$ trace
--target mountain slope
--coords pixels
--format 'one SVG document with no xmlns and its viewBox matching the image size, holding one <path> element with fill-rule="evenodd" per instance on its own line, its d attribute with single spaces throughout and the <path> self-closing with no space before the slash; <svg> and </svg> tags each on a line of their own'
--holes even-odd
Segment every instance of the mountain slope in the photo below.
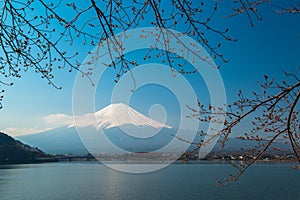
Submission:
<svg viewBox="0 0 300 200">
<path fill-rule="evenodd" d="M 154 128 L 171 128 L 171 127 L 161 123 L 155 121 L 145 116 L 137 111 L 126 105 L 122 103 L 117 103 L 119 104 L 112 104 L 99 111 L 95 113 L 98 123 L 99 121 L 98 128 L 109 128 L 121 126 L 127 124 L 129 124 L 137 126 L 150 126 Z"/>
<path fill-rule="evenodd" d="M 77 127 L 72 124 L 68 124 L 65 126 L 59 128 L 36 134 L 18 137 L 21 141 L 32 146 L 36 146 L 48 153 L 55 154 L 87 154 L 88 152 L 80 137 L 89 137 L 89 142 L 88 147 L 101 147 L 101 152 L 96 153 L 111 153 L 115 151 L 111 147 L 106 141 L 100 141 L 97 135 L 102 134 L 99 129 L 101 129 L 110 142 L 122 149 L 131 152 L 150 152 L 158 150 L 168 144 L 173 140 L 178 140 L 172 135 L 176 135 L 178 130 L 164 124 L 154 121 L 135 110 L 124 104 L 112 104 L 93 114 L 89 114 L 79 117 L 79 123 Z M 245 149 L 253 148 L 256 144 L 256 142 L 250 141 L 241 141 L 234 138 L 231 138 L 222 151 L 227 152 L 241 152 L 241 146 Z M 221 150 L 221 144 L 217 143 L 212 151 L 217 151 Z M 189 141 L 196 143 L 200 141 L 199 135 L 198 133 L 193 141 Z M 189 135 L 197 133 L 186 130 L 185 129 L 185 134 Z M 275 146 L 283 149 L 288 149 L 279 143 Z M 177 149 L 170 149 L 175 152 L 181 151 L 179 146 Z M 80 136 L 77 132 L 76 128 L 80 129 Z M 191 149 L 196 147 L 194 144 Z M 95 116 L 97 120 L 95 124 Z"/>
<path fill-rule="evenodd" d="M 22 136 L 18 137 L 19 140 L 33 146 L 37 146 L 44 151 L 48 153 L 55 154 L 84 154 L 88 153 L 88 152 L 81 140 L 79 136 L 75 127 L 69 127 L 65 126 L 60 128 L 36 134 Z M 147 138 L 138 138 L 128 135 L 122 131 L 119 127 L 112 127 L 114 128 L 104 129 L 103 131 L 107 138 L 113 143 L 119 147 L 127 151 L 134 152 L 141 152 L 154 151 L 162 147 L 170 142 L 173 138 L 172 134 L 176 134 L 176 129 L 172 129 L 166 128 L 161 129 L 157 135 Z M 110 145 L 102 141 L 97 140 L 96 134 L 101 134 L 93 126 L 82 128 L 83 134 L 88 135 L 93 138 L 90 141 L 89 146 L 98 146 L 100 145 L 103 152 L 97 152 L 100 153 L 111 153 L 113 152 Z"/>
<path fill-rule="evenodd" d="M 76 129 L 76 126 L 85 134 L 93 136 L 99 132 L 99 129 L 103 130 L 108 138 L 119 146 L 119 145 L 126 150 L 133 151 L 149 151 L 161 147 L 172 139 L 172 134 L 177 132 L 169 126 L 153 120 L 147 117 L 130 107 L 122 103 L 112 104 L 93 114 L 87 114 L 83 116 L 77 116 L 76 125 L 69 121 L 64 122 L 65 126 L 41 133 L 17 137 L 22 141 L 33 146 L 37 146 L 48 153 L 57 154 L 67 153 L 78 154 L 86 154 L 87 151 L 80 139 Z M 95 141 L 91 140 L 92 146 L 101 145 L 101 148 L 107 152 L 111 152 L 110 146 L 101 141 L 96 141 L 96 138 Z"/>
<path fill-rule="evenodd" d="M 82 116 L 76 116 L 76 126 L 74 123 L 67 120 L 63 123 L 71 127 L 75 126 L 80 127 L 84 127 L 93 126 L 98 129 L 102 128 L 103 129 L 107 129 L 127 125 L 133 125 L 137 127 L 147 127 L 147 126 L 155 128 L 172 128 L 169 126 L 153 120 L 145 116 L 127 105 L 120 103 L 116 104 L 111 104 L 100 110 L 95 113 L 86 114 Z M 96 118 L 96 123 L 95 121 Z"/>
<path fill-rule="evenodd" d="M 51 160 L 50 156 L 46 154 L 40 150 L 36 148 L 33 148 L 20 142 L 5 134 L 0 132 L 0 164 L 10 164 L 27 163 L 31 163 L 40 162 L 44 161 Z"/>
<path fill-rule="evenodd" d="M 47 131 L 40 133 L 22 136 L 16 138 L 23 142 L 32 146 L 36 146 L 40 148 L 42 150 L 48 153 L 53 154 L 79 154 L 79 155 L 88 153 L 88 152 L 82 143 L 77 133 L 76 128 L 77 127 L 69 127 L 66 126 Z"/>
</svg>

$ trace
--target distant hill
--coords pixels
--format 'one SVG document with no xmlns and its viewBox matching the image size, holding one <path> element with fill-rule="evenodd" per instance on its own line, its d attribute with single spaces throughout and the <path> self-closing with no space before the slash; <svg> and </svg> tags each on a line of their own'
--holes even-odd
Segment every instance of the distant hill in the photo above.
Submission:
<svg viewBox="0 0 300 200">
<path fill-rule="evenodd" d="M 18 141 L 4 133 L 0 132 L 0 164 L 12 164 L 31 163 L 44 162 L 49 161 L 53 161 L 53 160 L 50 155 L 46 154 L 42 151 L 37 148 L 33 148 L 19 141 Z"/>
</svg>

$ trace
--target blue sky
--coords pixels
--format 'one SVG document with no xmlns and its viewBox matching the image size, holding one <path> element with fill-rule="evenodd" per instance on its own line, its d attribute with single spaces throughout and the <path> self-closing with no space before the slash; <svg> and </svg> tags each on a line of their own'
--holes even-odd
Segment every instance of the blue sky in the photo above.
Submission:
<svg viewBox="0 0 300 200">
<path fill-rule="evenodd" d="M 266 74 L 277 79 L 284 79 L 282 70 L 292 71 L 298 68 L 300 53 L 299 49 L 300 45 L 300 15 L 276 14 L 274 7 L 262 6 L 259 11 L 260 15 L 263 16 L 263 22 L 255 21 L 255 27 L 250 27 L 246 15 L 230 18 L 223 18 L 231 12 L 228 5 L 221 7 L 219 13 L 215 17 L 213 21 L 213 26 L 223 28 L 229 27 L 231 37 L 238 38 L 238 42 L 227 42 L 221 39 L 222 45 L 220 50 L 229 61 L 228 63 L 221 63 L 220 61 L 216 64 L 221 64 L 220 72 L 223 79 L 226 91 L 227 101 L 231 102 L 236 98 L 238 90 L 243 89 L 248 95 L 252 91 L 259 90 L 257 81 L 263 79 L 263 75 Z M 6 88 L 5 97 L 3 103 L 4 107 L 0 112 L 0 130 L 4 130 L 12 135 L 16 135 L 49 129 L 59 125 L 59 123 L 45 120 L 46 116 L 58 114 L 72 115 L 72 95 L 74 82 L 77 72 L 75 71 L 69 73 L 67 69 L 55 71 L 56 77 L 54 81 L 58 86 L 62 86 L 63 90 L 57 90 L 47 84 L 47 82 L 31 71 L 23 72 L 21 79 L 14 79 L 14 86 Z M 160 104 L 164 106 L 168 114 L 168 118 L 167 122 L 175 126 L 178 121 L 178 115 L 180 114 L 176 97 L 167 89 L 157 85 L 145 86 L 139 89 L 134 93 L 130 102 L 131 106 L 142 113 L 148 115 L 149 108 L 154 104 Z M 96 96 L 96 109 L 100 109 L 110 103 L 110 95 L 115 84 L 113 80 L 116 70 L 110 69 L 103 78 L 98 86 Z M 199 74 L 186 76 L 196 91 L 198 99 L 205 99 L 204 102 L 209 102 L 207 90 L 203 81 Z M 71 47 L 66 46 L 66 48 L 77 48 L 85 52 L 92 50 L 87 46 L 83 46 L 78 43 Z M 208 36 L 217 43 L 220 38 L 213 35 Z M 84 59 L 84 55 L 78 59 Z"/>
</svg>

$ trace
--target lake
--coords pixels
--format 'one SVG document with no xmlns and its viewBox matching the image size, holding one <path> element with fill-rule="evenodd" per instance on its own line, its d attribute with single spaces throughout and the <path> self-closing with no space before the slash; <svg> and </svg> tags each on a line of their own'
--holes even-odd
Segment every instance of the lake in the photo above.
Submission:
<svg viewBox="0 0 300 200">
<path fill-rule="evenodd" d="M 166 199 L 253 199 L 300 199 L 300 170 L 295 170 L 291 169 L 292 164 L 257 164 L 250 168 L 246 173 L 238 182 L 225 186 L 216 186 L 216 178 L 220 178 L 224 177 L 234 169 L 231 165 L 210 163 L 208 164 L 174 164 L 158 171 L 145 174 L 129 174 L 116 171 L 106 167 L 96 162 L 72 162 L 68 163 L 54 163 L 22 165 L 6 165 L 0 166 L 0 200 L 6 199 L 13 200 L 18 199 L 27 200 L 43 199 L 48 200 L 53 199 L 57 200 L 60 199 L 72 200 L 81 199 L 99 199 L 103 200 L 126 199 L 141 199 L 145 200 Z"/>
</svg>

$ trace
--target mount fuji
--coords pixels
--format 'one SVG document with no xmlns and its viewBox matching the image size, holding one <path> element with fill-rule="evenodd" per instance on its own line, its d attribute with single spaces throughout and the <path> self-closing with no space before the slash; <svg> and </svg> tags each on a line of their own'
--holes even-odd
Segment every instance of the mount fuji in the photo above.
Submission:
<svg viewBox="0 0 300 200">
<path fill-rule="evenodd" d="M 93 114 L 87 114 L 83 116 L 76 116 L 76 126 L 73 122 L 68 124 L 69 127 L 75 126 L 80 127 L 84 127 L 93 126 L 97 129 L 107 129 L 115 127 L 120 127 L 128 125 L 139 127 L 150 127 L 158 129 L 161 128 L 172 128 L 169 126 L 153 120 L 145 116 L 127 105 L 121 103 L 116 104 L 111 104 L 107 106 L 99 111 Z M 95 119 L 96 117 L 96 123 Z"/>
<path fill-rule="evenodd" d="M 132 152 L 143 152 L 154 151 L 169 143 L 175 137 L 172 135 L 176 134 L 177 129 L 162 123 L 153 120 L 130 107 L 121 103 L 116 104 L 112 104 L 92 114 L 87 114 L 76 118 L 76 125 L 71 119 L 65 122 L 66 125 L 58 128 L 35 134 L 21 136 L 17 138 L 23 142 L 32 146 L 38 147 L 48 153 L 57 154 L 67 153 L 78 154 L 84 154 L 88 152 L 81 140 L 77 132 L 77 128 L 81 130 L 81 134 L 91 135 L 96 133 L 98 134 L 101 129 L 107 138 L 113 143 L 122 149 Z M 101 145 L 105 152 L 112 152 L 110 148 L 100 141 L 92 141 L 95 143 L 90 145 Z"/>
<path fill-rule="evenodd" d="M 118 103 L 120 104 L 112 104 L 99 111 L 95 113 L 97 119 L 100 123 L 98 124 L 98 128 L 104 128 L 108 129 L 109 128 L 121 126 L 127 124 L 129 124 L 137 126 L 149 126 L 155 128 L 171 128 L 171 127 L 161 123 L 155 121 L 147 117 L 130 107 L 122 103 Z"/>
<path fill-rule="evenodd" d="M 167 125 L 153 120 L 130 107 L 124 104 L 118 103 L 120 104 L 112 104 L 92 114 L 87 114 L 76 118 L 76 125 L 69 115 L 62 124 L 66 124 L 62 127 L 35 134 L 22 136 L 15 138 L 22 142 L 31 146 L 37 147 L 45 152 L 53 154 L 72 154 L 81 155 L 89 153 L 87 149 L 81 140 L 82 136 L 89 138 L 89 146 L 95 147 L 101 146 L 102 151 L 96 153 L 117 153 L 106 143 L 94 135 L 104 134 L 109 141 L 119 147 L 119 148 L 129 152 L 150 152 L 157 151 L 171 142 L 174 138 L 178 130 Z M 252 148 L 255 144 L 252 142 L 245 142 L 232 138 L 225 149 L 227 152 L 239 152 L 241 147 L 248 148 Z M 213 149 L 217 151 L 221 149 L 221 144 L 218 143 Z M 183 133 L 190 134 L 194 134 L 196 133 L 185 129 Z M 196 142 L 200 140 L 199 136 L 197 133 L 193 142 Z M 177 149 L 172 149 L 172 152 L 178 153 L 178 149 L 181 149 L 179 145 Z M 285 149 L 287 148 L 281 145 L 280 149 Z M 77 130 L 80 130 L 80 136 L 77 131 Z"/>
</svg>

